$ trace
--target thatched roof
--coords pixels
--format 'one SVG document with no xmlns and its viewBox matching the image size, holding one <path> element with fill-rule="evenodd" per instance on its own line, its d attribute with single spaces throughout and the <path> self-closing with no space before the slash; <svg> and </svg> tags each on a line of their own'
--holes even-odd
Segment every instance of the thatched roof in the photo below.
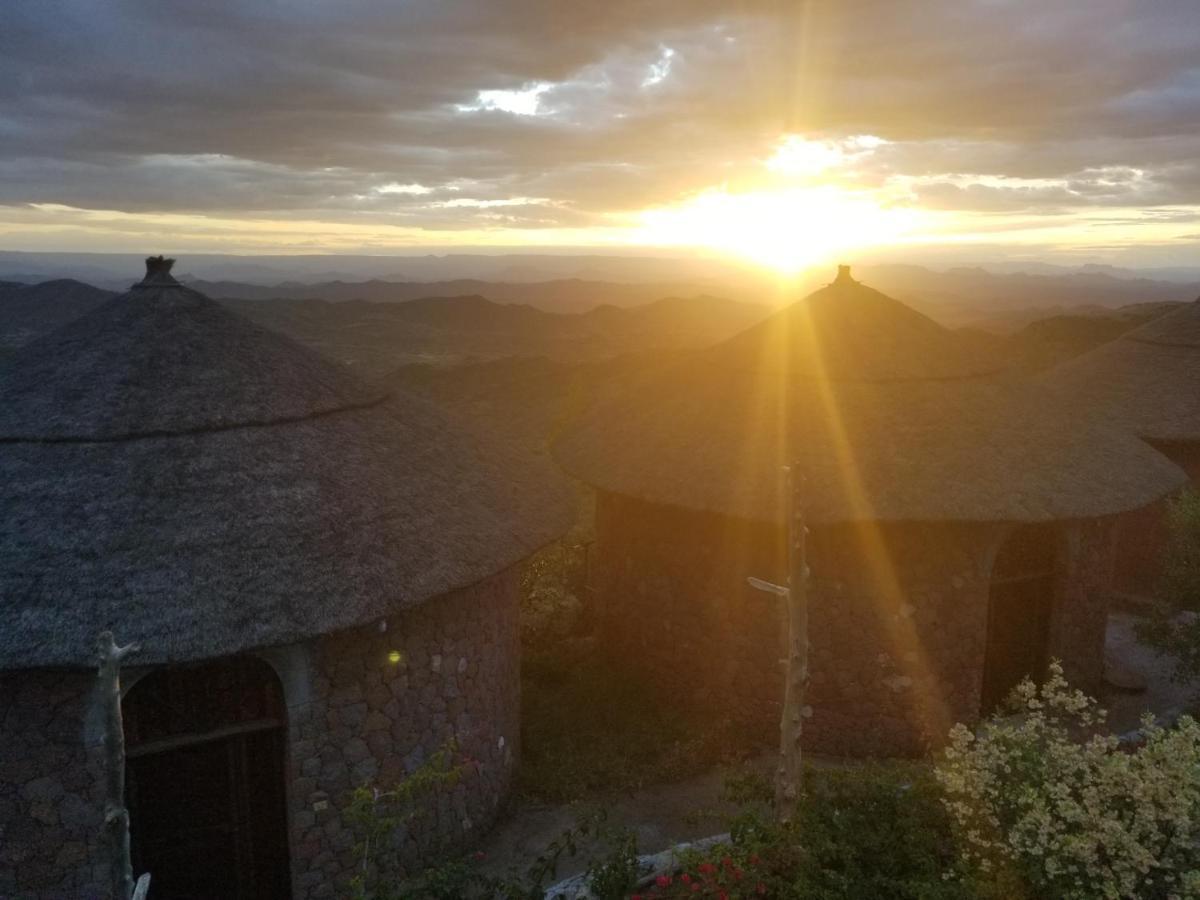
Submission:
<svg viewBox="0 0 1200 900">
<path fill-rule="evenodd" d="M 161 272 L 81 319 L 25 347 L 0 374 L 0 668 L 90 664 L 97 632 L 110 627 L 121 641 L 141 641 L 140 663 L 187 660 L 289 642 L 364 623 L 500 572 L 562 533 L 571 523 L 569 492 L 545 459 L 491 445 L 424 401 L 405 395 L 381 396 L 309 349 L 251 324 Z"/>
<path fill-rule="evenodd" d="M 568 471 L 599 488 L 660 503 L 766 521 L 780 521 L 780 467 L 799 458 L 808 474 L 809 510 L 813 522 L 868 520 L 979 521 L 1042 521 L 1109 514 L 1145 505 L 1183 482 L 1183 472 L 1132 436 L 1081 422 L 1079 416 L 1013 380 L 996 374 L 996 362 L 965 354 L 953 334 L 901 304 L 842 275 L 838 281 L 735 338 L 684 363 L 645 377 L 633 390 L 590 411 L 556 446 L 556 455 Z"/>
<path fill-rule="evenodd" d="M 1200 299 L 1158 318 L 1047 373 L 1044 381 L 1061 392 L 1069 403 L 1093 411 L 1099 419 L 1130 430 L 1147 439 L 1165 442 L 1200 442 Z"/>
</svg>

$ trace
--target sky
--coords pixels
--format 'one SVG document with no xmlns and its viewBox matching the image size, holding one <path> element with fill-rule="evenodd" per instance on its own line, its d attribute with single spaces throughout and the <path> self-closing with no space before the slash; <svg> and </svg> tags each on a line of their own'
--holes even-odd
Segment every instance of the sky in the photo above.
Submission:
<svg viewBox="0 0 1200 900">
<path fill-rule="evenodd" d="M 836 256 L 899 259 L 940 252 L 965 257 L 1153 265 L 1196 265 L 1200 243 L 1200 3 L 1195 0 L 741 0 L 607 0 L 600 2 L 309 0 L 5 0 L 0 6 L 0 249 L 140 252 L 389 253 L 424 248 L 664 248 L 729 255 L 788 271 Z"/>
</svg>

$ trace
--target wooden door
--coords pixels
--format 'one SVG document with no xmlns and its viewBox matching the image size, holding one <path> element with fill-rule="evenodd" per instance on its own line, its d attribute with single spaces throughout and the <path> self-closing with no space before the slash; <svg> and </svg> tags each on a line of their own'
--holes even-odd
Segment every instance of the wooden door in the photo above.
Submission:
<svg viewBox="0 0 1200 900">
<path fill-rule="evenodd" d="M 982 715 L 987 715 L 999 708 L 1014 687 L 1027 677 L 1037 682 L 1044 680 L 1047 671 L 1050 618 L 1057 584 L 1057 535 L 1047 525 L 1018 528 L 1001 547 L 994 565 L 990 588 L 981 708 Z"/>
<path fill-rule="evenodd" d="M 135 872 L 151 872 L 154 900 L 288 900 L 290 894 L 285 791 L 285 737 L 281 694 L 273 672 L 258 660 L 240 661 L 156 672 L 134 686 L 125 702 L 127 741 L 127 801 L 130 811 L 132 852 Z"/>
</svg>

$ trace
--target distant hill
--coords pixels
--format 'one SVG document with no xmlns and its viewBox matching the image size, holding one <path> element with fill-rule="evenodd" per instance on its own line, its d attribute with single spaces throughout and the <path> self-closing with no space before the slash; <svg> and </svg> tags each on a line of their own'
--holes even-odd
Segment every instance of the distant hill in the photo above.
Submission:
<svg viewBox="0 0 1200 900">
<path fill-rule="evenodd" d="M 1083 309 L 1110 310 L 1136 304 L 1190 301 L 1200 294 L 1200 282 L 1150 280 L 1125 270 L 1081 271 L 1051 274 L 996 273 L 980 268 L 957 268 L 939 272 L 917 266 L 887 265 L 862 267 L 860 279 L 880 291 L 918 309 L 950 327 L 969 325 L 1001 332 L 1016 331 L 1029 322 L 1058 314 L 1069 314 Z"/>
<path fill-rule="evenodd" d="M 477 295 L 450 297 L 425 297 L 401 303 L 309 300 L 224 300 L 230 306 L 259 323 L 292 336 L 373 376 L 407 363 L 425 362 L 439 365 L 514 357 L 543 357 L 568 362 L 591 361 L 633 352 L 660 351 L 705 346 L 730 336 L 754 323 L 767 312 L 765 308 L 708 297 L 660 299 L 628 310 L 605 306 L 574 314 L 549 313 L 528 305 L 496 303 Z"/>
<path fill-rule="evenodd" d="M 972 326 L 956 329 L 959 335 L 976 346 L 982 353 L 992 353 L 1009 360 L 1016 372 L 1032 373 L 1046 369 L 1086 352 L 1181 305 L 1175 302 L 1131 304 L 1114 310 L 1098 307 L 1084 307 L 1075 312 L 1053 315 L 1031 321 L 1009 333 L 1000 333 Z"/>
<path fill-rule="evenodd" d="M 448 367 L 413 364 L 402 366 L 379 379 L 380 383 L 420 393 L 479 427 L 534 446 L 546 445 L 569 419 L 604 394 L 620 390 L 623 384 L 652 367 L 670 365 L 692 350 L 683 348 L 655 353 L 634 353 L 583 363 L 562 359 L 530 358 L 472 362 Z M 1179 305 L 1175 303 L 1134 304 L 1113 310 L 1092 307 L 1076 315 L 1056 315 L 1028 325 L 1012 334 L 996 334 L 971 327 L 956 330 L 966 345 L 976 347 L 980 353 L 1010 360 L 1015 373 L 1039 371 L 1089 350 Z"/>
<path fill-rule="evenodd" d="M 1031 322 L 1004 340 L 1010 352 L 1021 361 L 1021 368 L 1027 371 L 1036 371 L 1047 368 L 1084 353 L 1180 306 L 1176 301 L 1129 305 L 1113 310 L 1089 310 L 1083 313 L 1055 315 Z"/>
<path fill-rule="evenodd" d="M 950 328 L 971 325 L 999 332 L 1017 331 L 1029 322 L 1051 314 L 1070 313 L 1080 309 L 1113 309 L 1132 304 L 1188 301 L 1200 294 L 1200 281 L 1153 280 L 1128 270 L 1099 267 L 1034 273 L 990 271 L 980 267 L 938 271 L 912 265 L 866 265 L 853 268 L 859 280 L 923 312 Z M 746 273 L 738 280 L 635 283 L 568 279 L 528 282 L 467 279 L 428 282 L 379 280 L 308 283 L 288 282 L 270 286 L 237 282 L 191 282 L 214 297 L 258 300 L 279 298 L 328 300 L 335 303 L 358 299 L 393 304 L 423 297 L 477 295 L 497 303 L 523 304 L 554 312 L 580 312 L 602 305 L 629 307 L 645 304 L 666 296 L 718 295 L 735 301 L 776 306 L 800 298 L 829 281 L 829 271 L 812 272 L 784 289 L 761 274 Z"/>
<path fill-rule="evenodd" d="M 595 360 L 638 351 L 657 351 L 704 346 L 731 336 L 764 316 L 766 308 L 710 297 L 658 298 L 629 309 L 602 305 L 580 313 L 551 313 L 526 305 L 497 303 L 478 295 L 418 298 L 399 303 L 356 301 L 332 302 L 317 299 L 223 300 L 227 305 L 265 326 L 289 335 L 372 376 L 415 361 L 444 365 L 465 361 L 538 356 L 574 362 Z M 89 311 L 115 294 L 74 280 L 58 280 L 35 285 L 0 282 L 0 353 L 9 352 Z"/>
<path fill-rule="evenodd" d="M 736 334 L 767 314 L 770 307 L 707 295 L 684 296 L 656 293 L 662 286 L 566 280 L 529 284 L 449 281 L 437 285 L 471 285 L 490 291 L 435 296 L 417 294 L 429 284 L 379 281 L 286 286 L 303 294 L 327 294 L 331 297 L 267 298 L 282 289 L 232 283 L 196 283 L 214 294 L 222 284 L 250 297 L 223 301 L 261 324 L 289 335 L 374 377 L 415 362 L 443 366 L 516 357 L 543 357 L 554 363 L 580 363 L 639 353 L 666 353 L 705 346 Z M 978 270 L 953 270 L 941 274 L 910 266 L 862 267 L 861 279 L 954 326 L 983 352 L 1001 352 L 1027 372 L 1047 367 L 1104 342 L 1200 292 L 1195 285 L 1114 276 L 1106 272 L 1041 275 L 996 275 Z M 30 285 L 0 280 L 0 356 L 89 310 L 114 294 L 73 279 L 62 279 Z M 940 288 L 980 292 L 970 302 Z M 1046 306 L 1026 305 L 1039 290 Z M 1015 297 L 1009 293 L 1021 287 L 1035 293 Z M 353 299 L 360 293 L 377 299 Z"/>
<path fill-rule="evenodd" d="M 459 279 L 450 281 L 414 282 L 373 280 L 358 282 L 335 281 L 311 284 L 287 283 L 270 286 L 233 282 L 187 281 L 190 285 L 217 299 L 263 300 L 272 299 L 319 299 L 335 303 L 359 300 L 380 303 L 399 303 L 431 297 L 481 296 L 495 303 L 528 305 L 548 312 L 563 313 L 585 312 L 599 306 L 633 307 L 643 305 L 665 297 L 695 295 L 701 292 L 694 282 L 623 283 L 569 279 L 534 282 L 506 282 Z"/>
<path fill-rule="evenodd" d="M 82 315 L 115 294 L 72 279 L 61 279 L 33 285 L 0 282 L 0 352 L 9 351 Z"/>
<path fill-rule="evenodd" d="M 709 254 L 599 253 L 526 252 L 449 248 L 439 251 L 363 255 L 337 254 L 242 255 L 190 253 L 178 260 L 177 277 L 235 281 L 270 286 L 286 282 L 310 283 L 378 279 L 396 282 L 433 282 L 467 279 L 501 282 L 542 281 L 573 278 L 616 283 L 665 283 L 684 282 L 701 287 L 723 281 L 740 282 L 754 270 L 747 264 Z M 125 289 L 141 267 L 146 254 L 160 249 L 148 246 L 142 254 L 0 251 L 0 280 L 34 283 L 57 277 L 70 277 L 108 288 Z"/>
</svg>

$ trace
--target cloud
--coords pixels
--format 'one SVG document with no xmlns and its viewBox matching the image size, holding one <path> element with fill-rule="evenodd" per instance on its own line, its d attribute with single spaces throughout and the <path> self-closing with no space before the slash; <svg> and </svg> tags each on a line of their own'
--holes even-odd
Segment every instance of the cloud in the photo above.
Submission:
<svg viewBox="0 0 1200 900">
<path fill-rule="evenodd" d="M 1052 4 L 1023 0 L 740 0 L 616 0 L 592 5 L 508 0 L 388 4 L 358 0 L 246 3 L 235 0 L 10 0 L 0 6 L 0 205 L 41 204 L 142 213 L 301 217 L 336 222 L 376 221 L 432 229 L 487 227 L 501 217 L 512 227 L 586 227 L 649 207 L 678 203 L 718 187 L 757 189 L 816 175 L 850 186 L 889 189 L 895 201 L 954 211 L 1050 213 L 1103 206 L 1176 206 L 1200 201 L 1200 6 L 1192 0 L 1064 0 Z"/>
</svg>

